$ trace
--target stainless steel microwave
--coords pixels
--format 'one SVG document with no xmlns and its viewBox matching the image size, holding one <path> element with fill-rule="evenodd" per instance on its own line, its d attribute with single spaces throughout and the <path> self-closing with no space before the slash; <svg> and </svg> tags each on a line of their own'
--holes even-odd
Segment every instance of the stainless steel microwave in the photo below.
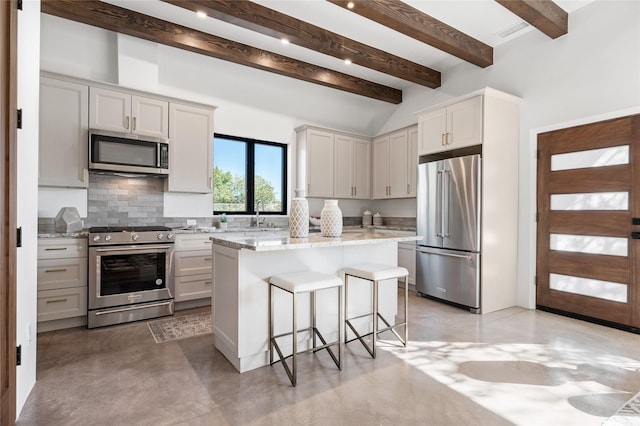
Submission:
<svg viewBox="0 0 640 426">
<path fill-rule="evenodd" d="M 94 170 L 128 173 L 164 175 L 169 174 L 169 145 L 167 139 L 147 138 L 139 138 L 134 135 L 128 135 L 91 131 L 89 139 L 89 169 Z"/>
</svg>

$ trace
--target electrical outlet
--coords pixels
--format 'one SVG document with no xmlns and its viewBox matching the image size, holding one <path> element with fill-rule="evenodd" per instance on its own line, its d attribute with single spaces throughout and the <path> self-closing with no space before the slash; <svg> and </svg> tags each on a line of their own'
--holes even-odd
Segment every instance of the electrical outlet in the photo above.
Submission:
<svg viewBox="0 0 640 426">
<path fill-rule="evenodd" d="M 195 226 L 197 225 L 197 221 L 195 220 L 190 220 L 192 219 L 188 220 L 187 221 L 187 226 Z"/>
</svg>

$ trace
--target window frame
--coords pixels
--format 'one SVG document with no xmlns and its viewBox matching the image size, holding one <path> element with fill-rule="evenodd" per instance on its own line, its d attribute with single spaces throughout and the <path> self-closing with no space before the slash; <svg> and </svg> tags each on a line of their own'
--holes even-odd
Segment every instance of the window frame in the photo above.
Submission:
<svg viewBox="0 0 640 426">
<path fill-rule="evenodd" d="M 282 186 L 281 190 L 282 204 L 282 210 L 278 212 L 270 211 L 260 211 L 260 215 L 286 216 L 288 209 L 287 201 L 288 175 L 288 145 L 283 143 L 222 134 L 214 134 L 213 143 L 213 149 L 215 153 L 215 143 L 216 139 L 224 139 L 241 142 L 246 144 L 246 209 L 243 211 L 233 211 L 213 210 L 214 215 L 226 214 L 227 216 L 234 215 L 255 215 L 255 146 L 259 145 L 274 146 L 282 149 Z M 215 182 L 214 184 L 213 203 L 213 207 L 215 207 Z M 215 154 L 211 166 L 213 171 L 215 165 Z"/>
</svg>

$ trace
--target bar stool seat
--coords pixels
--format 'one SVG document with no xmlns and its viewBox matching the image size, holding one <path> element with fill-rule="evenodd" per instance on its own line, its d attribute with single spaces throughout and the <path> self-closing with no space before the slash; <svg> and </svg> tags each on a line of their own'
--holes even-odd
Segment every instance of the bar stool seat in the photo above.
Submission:
<svg viewBox="0 0 640 426">
<path fill-rule="evenodd" d="M 407 269 L 403 267 L 369 263 L 350 266 L 342 269 L 345 276 L 345 305 L 347 310 L 345 324 L 345 336 L 348 326 L 357 337 L 345 343 L 358 339 L 373 358 L 376 358 L 376 345 L 377 335 L 386 331 L 391 331 L 400 342 L 406 347 L 408 339 L 408 277 L 409 273 Z M 378 298 L 379 282 L 385 280 L 402 278 L 404 281 L 404 318 L 402 322 L 398 322 L 392 325 L 379 313 Z M 348 309 L 349 283 L 349 277 L 355 277 L 371 282 L 373 286 L 372 311 L 373 312 L 353 317 L 349 317 Z M 351 320 L 366 317 L 373 316 L 373 332 L 365 334 L 360 334 L 353 325 Z M 372 335 L 372 343 L 370 347 L 364 339 L 368 334 Z M 401 337 L 395 329 L 400 326 L 404 326 L 404 332 Z M 378 324 L 378 318 L 384 322 L 385 327 L 381 329 Z"/>
<path fill-rule="evenodd" d="M 343 347 L 343 305 L 342 290 L 343 282 L 338 276 L 319 272 L 306 271 L 277 275 L 270 277 L 269 302 L 269 314 L 270 318 L 269 329 L 269 349 L 270 365 L 281 362 L 294 388 L 297 382 L 297 333 L 305 331 L 311 331 L 313 338 L 313 345 L 309 350 L 316 352 L 322 349 L 326 349 L 340 371 L 342 369 Z M 339 287 L 338 292 L 338 332 L 339 336 L 337 341 L 328 343 L 316 327 L 316 292 L 322 290 L 329 289 Z M 293 317 L 293 326 L 292 331 L 274 336 L 274 302 L 273 291 L 276 287 L 292 295 Z M 312 322 L 310 327 L 301 330 L 297 330 L 297 296 L 302 293 L 309 293 L 311 302 Z M 278 338 L 292 334 L 292 354 L 284 357 L 277 342 Z M 337 358 L 331 349 L 333 345 L 338 345 L 338 354 Z M 292 368 L 288 366 L 285 360 L 292 357 Z M 277 352 L 279 360 L 274 361 L 273 349 Z M 316 336 L 320 339 L 323 345 L 316 345 Z"/>
</svg>

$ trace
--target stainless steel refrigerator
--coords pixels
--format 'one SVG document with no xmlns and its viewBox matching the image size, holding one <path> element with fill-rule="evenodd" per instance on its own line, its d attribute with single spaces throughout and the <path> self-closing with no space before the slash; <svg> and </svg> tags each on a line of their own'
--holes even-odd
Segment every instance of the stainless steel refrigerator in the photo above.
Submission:
<svg viewBox="0 0 640 426">
<path fill-rule="evenodd" d="M 416 289 L 419 294 L 434 297 L 467 307 L 473 312 L 480 313 L 480 288 L 481 228 L 480 224 L 481 188 L 481 158 L 480 154 L 429 161 L 428 157 L 421 158 L 418 168 L 417 205 L 417 234 L 425 237 L 416 245 Z"/>
</svg>

